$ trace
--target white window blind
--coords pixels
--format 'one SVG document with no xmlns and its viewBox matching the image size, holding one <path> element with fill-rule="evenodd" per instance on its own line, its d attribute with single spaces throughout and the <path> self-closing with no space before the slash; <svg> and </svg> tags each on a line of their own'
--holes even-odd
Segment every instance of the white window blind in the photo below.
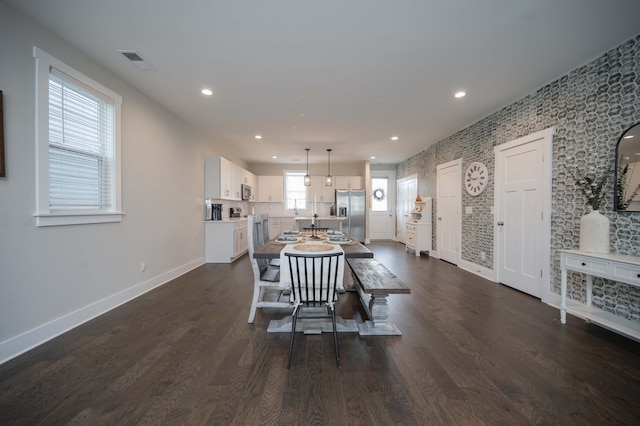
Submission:
<svg viewBox="0 0 640 426">
<path fill-rule="evenodd" d="M 35 84 L 36 102 L 35 126 L 36 146 L 36 210 L 34 214 L 37 227 L 121 222 L 123 217 L 121 197 L 121 130 L 122 96 L 38 48 L 33 47 L 36 76 Z"/>
<path fill-rule="evenodd" d="M 304 178 L 305 172 L 286 172 L 285 177 L 285 191 L 286 209 L 293 209 L 297 207 L 299 209 L 306 209 L 307 197 L 307 188 L 304 184 Z"/>
<path fill-rule="evenodd" d="M 98 92 L 51 66 L 49 76 L 49 208 L 51 212 L 60 211 L 111 211 L 113 204 L 114 156 L 114 100 Z"/>
</svg>

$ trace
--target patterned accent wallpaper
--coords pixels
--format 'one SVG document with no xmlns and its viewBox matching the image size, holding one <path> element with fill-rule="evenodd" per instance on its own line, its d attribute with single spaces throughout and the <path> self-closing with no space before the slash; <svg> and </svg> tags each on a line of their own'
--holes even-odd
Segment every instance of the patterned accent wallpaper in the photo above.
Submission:
<svg viewBox="0 0 640 426">
<path fill-rule="evenodd" d="M 557 250 L 579 248 L 579 219 L 586 211 L 585 200 L 575 187 L 575 180 L 589 165 L 594 165 L 598 171 L 614 165 L 616 143 L 623 132 L 634 124 L 640 122 L 640 35 L 592 61 L 463 130 L 452 135 L 399 164 L 396 169 L 398 179 L 414 174 L 418 175 L 419 195 L 434 197 L 434 218 L 436 209 L 436 166 L 462 157 L 464 170 L 473 161 L 481 161 L 487 166 L 491 180 L 485 192 L 477 197 L 471 197 L 462 187 L 462 232 L 461 255 L 462 259 L 493 270 L 493 238 L 494 158 L 493 147 L 547 128 L 556 127 L 556 134 L 553 139 L 551 245 L 551 290 L 559 294 L 560 286 L 559 257 Z M 640 321 L 640 288 L 595 278 L 593 303 L 600 308 L 632 320 Z M 611 180 L 604 212 L 611 221 L 611 250 L 615 253 L 640 256 L 640 213 L 613 213 L 613 184 Z M 584 302 L 586 297 L 583 275 L 570 273 L 567 297 Z M 473 214 L 468 215 L 463 211 L 466 206 L 472 206 Z M 437 247 L 434 221 L 433 246 Z M 481 261 L 481 251 L 486 254 L 485 260 Z"/>
</svg>

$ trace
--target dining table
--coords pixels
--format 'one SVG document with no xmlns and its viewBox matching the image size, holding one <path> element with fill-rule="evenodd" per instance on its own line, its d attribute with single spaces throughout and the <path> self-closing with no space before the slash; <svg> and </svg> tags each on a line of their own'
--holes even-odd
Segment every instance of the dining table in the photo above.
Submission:
<svg viewBox="0 0 640 426">
<path fill-rule="evenodd" d="M 343 250 L 345 258 L 373 258 L 373 252 L 361 243 L 354 240 L 346 234 L 320 231 L 311 232 L 303 231 L 286 235 L 280 235 L 276 238 L 272 239 L 254 252 L 254 258 L 259 259 L 280 259 L 282 251 L 287 244 L 313 243 L 334 244 L 339 244 Z M 307 320 L 298 322 L 296 328 L 296 332 L 303 332 L 306 334 L 319 334 L 323 332 L 332 332 L 332 327 L 331 322 Z M 284 332 L 291 332 L 292 316 L 288 316 L 282 319 L 270 321 L 267 332 L 271 333 Z M 336 319 L 336 327 L 338 332 L 359 332 L 358 325 L 354 319 L 344 319 L 338 316 Z M 331 238 L 336 236 L 337 233 L 341 237 L 339 242 L 332 242 Z"/>
<path fill-rule="evenodd" d="M 302 232 L 292 236 L 300 239 L 297 241 L 279 241 L 280 236 L 271 240 L 258 249 L 254 253 L 254 258 L 259 259 L 279 259 L 281 251 L 287 243 L 306 242 L 314 242 L 314 241 L 333 244 L 329 239 L 331 235 L 326 232 L 316 232 L 318 240 L 312 239 L 314 233 L 310 232 Z M 374 258 L 373 252 L 361 243 L 352 239 L 346 234 L 342 234 L 343 237 L 351 240 L 349 242 L 340 244 L 344 252 L 345 258 Z"/>
</svg>

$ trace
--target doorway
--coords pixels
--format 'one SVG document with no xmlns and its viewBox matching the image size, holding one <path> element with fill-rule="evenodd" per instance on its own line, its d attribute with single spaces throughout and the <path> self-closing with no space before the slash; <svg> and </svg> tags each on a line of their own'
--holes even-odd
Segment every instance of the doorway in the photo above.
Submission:
<svg viewBox="0 0 640 426">
<path fill-rule="evenodd" d="M 395 217 L 396 195 L 396 176 L 395 171 L 379 171 L 371 170 L 371 189 L 370 236 L 370 240 L 394 240 L 396 235 L 395 228 L 396 222 Z"/>
<path fill-rule="evenodd" d="M 545 294 L 543 283 L 549 281 L 551 210 L 551 159 L 552 139 L 555 129 L 551 128 L 504 144 L 494 148 L 495 160 L 495 199 L 494 204 L 495 216 L 496 263 L 497 281 L 538 298 L 542 298 Z"/>
<path fill-rule="evenodd" d="M 436 232 L 437 254 L 439 258 L 456 265 L 460 262 L 461 206 L 461 190 L 462 160 L 459 159 L 437 166 L 437 181 Z"/>
</svg>

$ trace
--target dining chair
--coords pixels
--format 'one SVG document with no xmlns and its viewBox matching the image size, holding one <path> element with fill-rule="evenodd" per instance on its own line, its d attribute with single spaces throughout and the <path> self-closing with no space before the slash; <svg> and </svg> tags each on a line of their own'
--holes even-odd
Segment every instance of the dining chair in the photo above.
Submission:
<svg viewBox="0 0 640 426">
<path fill-rule="evenodd" d="M 270 239 L 269 229 L 268 214 L 259 215 L 263 218 L 262 223 L 261 239 L 262 245 L 266 244 Z M 275 267 L 279 267 L 280 259 L 272 259 L 269 263 L 269 265 Z"/>
<path fill-rule="evenodd" d="M 253 323 L 257 308 L 286 308 L 290 307 L 289 298 L 284 296 L 290 292 L 289 285 L 282 285 L 279 280 L 280 270 L 278 266 L 271 265 L 269 259 L 254 259 L 254 252 L 268 242 L 268 215 L 248 215 L 248 252 L 254 278 L 254 287 L 248 323 Z"/>
<path fill-rule="evenodd" d="M 340 361 L 337 337 L 335 306 L 338 300 L 338 294 L 340 262 L 344 262 L 343 252 L 336 252 L 319 254 L 301 253 L 283 253 L 287 258 L 291 284 L 291 298 L 293 305 L 292 323 L 288 359 L 288 368 L 290 368 L 297 321 L 299 319 L 320 319 L 331 318 L 332 322 L 336 365 L 340 368 Z M 300 315 L 301 309 L 311 307 L 327 307 L 327 315 L 314 312 L 309 315 Z"/>
</svg>

